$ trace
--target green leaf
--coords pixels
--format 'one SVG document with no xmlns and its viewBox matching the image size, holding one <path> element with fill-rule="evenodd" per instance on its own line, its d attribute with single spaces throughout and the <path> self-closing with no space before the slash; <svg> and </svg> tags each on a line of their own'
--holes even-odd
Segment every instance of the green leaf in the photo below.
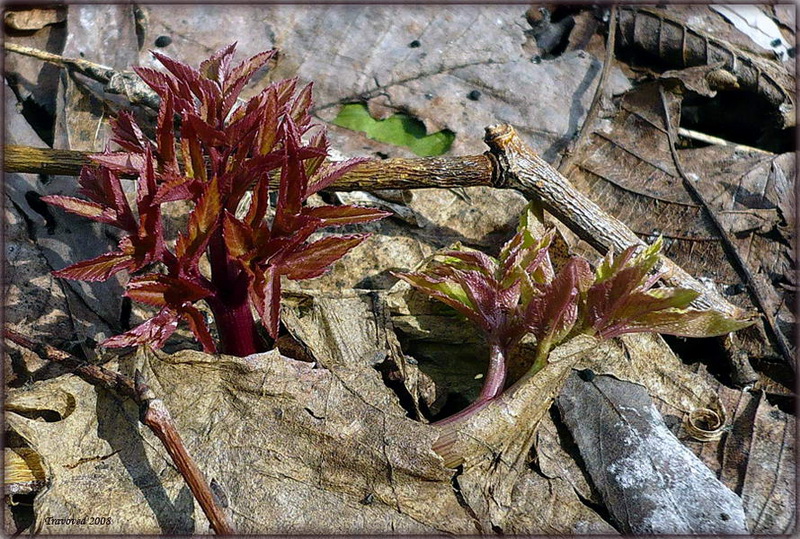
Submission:
<svg viewBox="0 0 800 539">
<path fill-rule="evenodd" d="M 636 332 L 649 331 L 666 334 L 687 337 L 710 337 L 724 335 L 749 326 L 755 323 L 755 319 L 733 319 L 718 311 L 704 311 L 672 309 L 648 314 L 641 317 L 633 324 L 627 332 Z"/>
<path fill-rule="evenodd" d="M 476 308 L 461 285 L 444 279 L 438 279 L 422 273 L 397 273 L 391 272 L 396 276 L 414 286 L 430 296 L 438 299 L 455 308 L 464 314 L 469 311 L 474 315 Z"/>
<path fill-rule="evenodd" d="M 422 157 L 442 155 L 449 150 L 456 135 L 451 130 L 444 130 L 428 135 L 423 123 L 417 119 L 404 114 L 396 114 L 384 120 L 376 120 L 370 116 L 366 104 L 346 104 L 333 121 L 335 125 L 364 133 L 371 139 L 408 148 L 417 155 Z"/>
</svg>

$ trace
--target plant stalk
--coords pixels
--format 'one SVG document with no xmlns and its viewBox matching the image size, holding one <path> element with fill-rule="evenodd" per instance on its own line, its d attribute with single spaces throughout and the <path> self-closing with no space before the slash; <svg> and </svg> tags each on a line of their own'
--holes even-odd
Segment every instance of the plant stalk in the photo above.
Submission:
<svg viewBox="0 0 800 539">
<path fill-rule="evenodd" d="M 503 390 L 507 371 L 505 362 L 507 354 L 506 348 L 496 343 L 490 345 L 490 358 L 484 383 L 477 401 L 488 400 L 500 394 Z"/>
<path fill-rule="evenodd" d="M 248 281 L 244 272 L 228 259 L 223 237 L 220 228 L 214 234 L 209 244 L 209 257 L 211 268 L 211 281 L 216 291 L 215 295 L 206 299 L 213 313 L 218 332 L 222 353 L 241 357 L 265 351 L 265 346 L 259 336 L 249 303 L 248 292 Z"/>
<path fill-rule="evenodd" d="M 490 343 L 490 356 L 485 381 L 477 400 L 462 410 L 453 415 L 433 423 L 436 425 L 447 425 L 469 416 L 486 406 L 489 402 L 502 393 L 505 383 L 507 370 L 505 362 L 507 355 L 507 348 L 497 343 Z"/>
</svg>

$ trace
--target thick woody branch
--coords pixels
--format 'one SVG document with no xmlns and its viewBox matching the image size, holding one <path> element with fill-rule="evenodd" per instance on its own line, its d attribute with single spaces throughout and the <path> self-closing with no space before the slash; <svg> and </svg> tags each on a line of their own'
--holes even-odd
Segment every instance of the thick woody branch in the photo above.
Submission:
<svg viewBox="0 0 800 539">
<path fill-rule="evenodd" d="M 73 356 L 48 344 L 37 343 L 14 331 L 7 328 L 3 332 L 4 338 L 20 346 L 33 351 L 44 359 L 64 364 L 72 368 L 73 372 L 89 383 L 103 388 L 121 396 L 132 399 L 139 407 L 140 419 L 161 441 L 209 520 L 214 531 L 219 535 L 231 535 L 235 533 L 233 526 L 228 517 L 216 502 L 208 484 L 194 461 L 189 454 L 164 403 L 156 398 L 151 389 L 145 384 L 141 374 L 137 371 L 135 381 L 126 376 L 97 365 L 86 364 Z"/>
<path fill-rule="evenodd" d="M 521 140 L 511 125 L 487 127 L 485 140 L 490 149 L 486 154 L 477 156 L 441 157 L 414 159 L 390 159 L 360 164 L 331 186 L 330 190 L 358 190 L 409 189 L 439 187 L 489 186 L 516 189 L 528 198 L 540 201 L 542 206 L 579 236 L 602 253 L 612 250 L 619 252 L 632 245 L 643 245 L 642 241 L 622 222 L 608 214 L 579 191 L 562 175 L 546 162 Z M 88 161 L 88 154 L 72 151 L 37 149 L 8 145 L 5 149 L 4 171 L 9 172 L 43 172 L 58 169 L 60 174 L 79 175 L 80 167 Z M 671 286 L 693 289 L 702 295 L 692 304 L 696 309 L 717 310 L 739 320 L 750 315 L 727 301 L 716 291 L 706 287 L 662 254 L 662 271 L 666 272 L 665 281 Z"/>
<path fill-rule="evenodd" d="M 435 157 L 412 159 L 399 158 L 365 162 L 349 172 L 330 188 L 339 191 L 389 189 L 409 189 L 433 187 L 441 187 L 492 186 L 493 167 L 490 159 L 484 155 L 459 157 Z M 92 163 L 90 159 L 91 152 L 8 145 L 3 148 L 5 172 L 78 176 L 82 167 Z"/>
</svg>

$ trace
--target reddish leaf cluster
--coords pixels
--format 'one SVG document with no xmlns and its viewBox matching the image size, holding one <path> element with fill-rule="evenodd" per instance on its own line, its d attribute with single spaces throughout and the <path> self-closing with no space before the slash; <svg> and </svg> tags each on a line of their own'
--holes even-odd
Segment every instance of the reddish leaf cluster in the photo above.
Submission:
<svg viewBox="0 0 800 539">
<path fill-rule="evenodd" d="M 531 371 L 542 369 L 552 347 L 580 333 L 610 338 L 626 333 L 646 331 L 693 337 L 721 335 L 752 324 L 752 320 L 734 320 L 714 311 L 699 311 L 687 308 L 699 294 L 693 290 L 663 287 L 653 288 L 662 275 L 651 273 L 658 262 L 661 240 L 644 249 L 632 246 L 616 257 L 610 252 L 594 272 L 585 258 L 573 257 L 555 273 L 549 254 L 553 231 L 540 238 L 535 238 L 529 225 L 534 216 L 529 212 L 524 215 L 517 233 L 502 249 L 497 259 L 476 251 L 465 250 L 442 253 L 443 260 L 424 272 L 397 274 L 401 278 L 427 294 L 451 306 L 480 327 L 492 349 L 506 359 L 510 349 L 529 333 L 536 338 L 538 352 Z M 497 381 L 505 378 L 505 364 L 491 362 L 484 384 L 495 387 L 490 393 L 482 392 L 482 398 L 491 398 L 503 389 Z"/>
<path fill-rule="evenodd" d="M 114 226 L 126 232 L 116 251 L 68 267 L 55 273 L 60 277 L 84 280 L 104 280 L 122 269 L 135 274 L 127 286 L 126 296 L 161 309 L 154 317 L 128 332 L 104 341 L 103 346 L 149 345 L 161 348 L 183 318 L 208 352 L 217 350 L 196 302 L 203 300 L 211 307 L 225 352 L 242 356 L 260 349 L 249 304 L 253 304 L 270 336 L 278 336 L 281 278 L 306 279 L 321 275 L 337 260 L 362 241 L 367 235 L 330 236 L 311 242 L 309 237 L 322 228 L 367 222 L 387 217 L 386 211 L 350 206 L 305 207 L 304 202 L 310 195 L 326 188 L 363 159 L 354 159 L 333 165 L 325 161 L 329 147 L 324 129 L 313 130 L 309 110 L 312 104 L 310 84 L 298 90 L 296 78 L 273 83 L 247 102 L 239 99 L 240 92 L 255 72 L 265 66 L 276 51 L 262 52 L 234 67 L 231 63 L 235 43 L 215 53 L 197 69 L 154 52 L 168 73 L 137 67 L 136 72 L 162 98 L 153 142 L 145 136 L 131 114 L 123 111 L 112 123 L 114 141 L 123 151 L 91 156 L 96 166 L 86 166 L 81 173 L 79 193 L 90 200 L 51 195 L 43 199 L 68 211 Z M 187 230 L 179 235 L 173 252 L 165 245 L 160 205 L 180 199 L 194 202 Z M 137 179 L 136 215 L 129 206 L 120 183 L 121 174 L 134 174 Z M 278 190 L 273 216 L 270 220 L 270 182 L 277 178 Z M 253 195 L 244 216 L 237 219 L 236 212 L 249 190 Z M 199 262 L 207 252 L 212 275 L 202 275 Z M 162 268 L 162 272 L 137 273 L 152 267 Z"/>
</svg>

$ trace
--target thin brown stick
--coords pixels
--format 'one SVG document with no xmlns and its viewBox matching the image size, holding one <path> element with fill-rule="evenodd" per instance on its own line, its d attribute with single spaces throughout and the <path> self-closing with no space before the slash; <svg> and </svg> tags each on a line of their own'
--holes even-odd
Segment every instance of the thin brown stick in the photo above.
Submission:
<svg viewBox="0 0 800 539">
<path fill-rule="evenodd" d="M 71 69 L 89 77 L 99 82 L 108 83 L 117 72 L 113 68 L 99 64 L 94 63 L 80 58 L 68 58 L 46 51 L 13 43 L 6 42 L 4 45 L 5 50 L 31 57 Z"/>
<path fill-rule="evenodd" d="M 105 92 L 121 95 L 125 95 L 132 104 L 140 104 L 154 110 L 158 110 L 160 102 L 158 95 L 151 89 L 133 72 L 117 71 L 110 67 L 92 62 L 79 58 L 68 58 L 42 50 L 11 43 L 4 43 L 4 50 L 39 59 L 62 67 L 73 73 L 78 73 L 103 84 Z"/>
<path fill-rule="evenodd" d="M 677 134 L 670 115 L 663 87 L 658 87 L 665 119 L 670 149 L 673 161 L 687 191 L 708 217 L 721 241 L 730 262 L 749 290 L 752 301 L 761 312 L 765 321 L 764 325 L 769 339 L 781 355 L 786 363 L 796 370 L 794 355 L 785 336 L 777 327 L 775 319 L 766 302 L 755 283 L 752 270 L 747 263 L 739 254 L 730 236 L 717 215 L 683 169 L 681 161 L 677 151 Z"/>
<path fill-rule="evenodd" d="M 81 361 L 70 354 L 47 344 L 35 342 L 15 331 L 5 328 L 3 332 L 4 338 L 34 352 L 44 359 L 65 364 L 73 368 L 73 372 L 91 384 L 102 387 L 121 396 L 132 399 L 139 407 L 141 421 L 161 440 L 167 451 L 209 520 L 214 531 L 219 535 L 233 535 L 235 531 L 228 517 L 216 502 L 208 484 L 194 461 L 189 454 L 163 401 L 157 399 L 152 391 L 145 383 L 139 372 L 135 381 L 121 374 L 96 365 L 91 365 Z"/>
<path fill-rule="evenodd" d="M 161 441 L 184 478 L 190 489 L 202 508 L 217 535 L 233 535 L 235 531 L 227 515 L 217 503 L 213 494 L 201 471 L 188 453 L 183 442 L 167 409 L 162 400 L 155 397 L 153 392 L 145 382 L 138 368 L 135 373 L 135 384 L 136 392 L 140 406 L 140 419 Z"/>
<path fill-rule="evenodd" d="M 558 168 L 559 172 L 565 176 L 569 176 L 574 167 L 576 159 L 576 153 L 585 143 L 589 135 L 590 129 L 594 124 L 600 111 L 600 105 L 607 93 L 607 83 L 614 60 L 614 52 L 617 23 L 617 7 L 613 4 L 610 9 L 609 24 L 604 61 L 596 89 L 586 117 L 572 146 L 567 155 Z"/>
<path fill-rule="evenodd" d="M 133 381 L 128 377 L 97 365 L 92 365 L 84 362 L 72 355 L 48 344 L 36 342 L 9 328 L 5 328 L 3 332 L 4 338 L 22 347 L 32 351 L 45 360 L 65 365 L 82 378 L 93 385 L 101 387 L 122 396 L 136 400 L 136 393 Z"/>
</svg>

